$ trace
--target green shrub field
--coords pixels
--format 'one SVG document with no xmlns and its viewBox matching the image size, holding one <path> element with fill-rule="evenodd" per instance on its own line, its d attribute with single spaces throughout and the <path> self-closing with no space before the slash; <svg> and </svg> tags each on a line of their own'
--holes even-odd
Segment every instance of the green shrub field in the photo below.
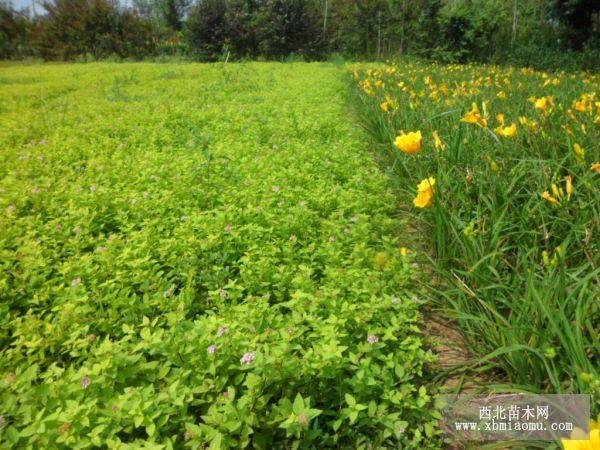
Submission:
<svg viewBox="0 0 600 450">
<path fill-rule="evenodd" d="M 349 87 L 342 68 L 331 64 L 95 64 L 1 65 L 0 77 L 0 448 L 35 449 L 71 448 L 152 449 L 191 448 L 353 448 L 440 448 L 435 429 L 435 390 L 426 380 L 434 357 L 423 338 L 417 278 L 421 269 L 401 238 L 408 225 L 397 218 L 398 203 L 366 144 L 367 138 L 355 120 L 343 94 Z M 578 178 L 573 209 L 554 209 L 561 230 L 568 214 L 592 214 L 591 198 Z M 574 306 L 584 324 L 590 311 Z M 587 274 L 581 250 L 575 260 Z M 577 290 L 581 303 L 586 301 L 583 283 Z M 585 362 L 586 343 L 578 355 Z"/>
</svg>

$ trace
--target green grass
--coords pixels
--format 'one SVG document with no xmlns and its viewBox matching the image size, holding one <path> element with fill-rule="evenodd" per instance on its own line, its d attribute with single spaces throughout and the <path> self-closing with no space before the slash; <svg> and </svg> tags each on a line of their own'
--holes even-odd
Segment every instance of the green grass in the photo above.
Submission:
<svg viewBox="0 0 600 450">
<path fill-rule="evenodd" d="M 384 156 L 388 173 L 402 199 L 405 214 L 423 234 L 435 275 L 427 287 L 440 315 L 455 319 L 476 358 L 470 369 L 495 370 L 497 384 L 493 388 L 555 393 L 591 393 L 595 412 L 600 395 L 598 364 L 599 334 L 599 281 L 600 173 L 594 163 L 600 162 L 600 79 L 597 74 L 559 72 L 554 74 L 490 66 L 401 63 L 380 67 L 358 67 L 354 74 L 361 119 L 375 146 Z M 421 152 L 413 155 L 404 154 L 393 144 L 397 135 L 419 130 L 423 136 Z M 413 207 L 419 181 L 428 177 L 436 178 L 435 192 L 431 208 Z M 461 122 L 475 101 L 488 127 Z M 505 125 L 517 124 L 516 137 L 502 137 L 496 129 L 502 123 L 496 114 L 504 114 Z M 542 112 L 529 97 L 553 96 L 555 106 Z M 432 133 L 437 131 L 446 148 L 437 150 Z M 572 177 L 573 195 L 566 193 L 566 177 Z M 557 199 L 557 205 L 541 197 L 546 190 Z M 592 94 L 590 99 L 576 106 L 582 94 Z M 519 117 L 538 122 L 536 126 L 523 124 Z M 585 156 L 574 151 L 575 143 L 585 149 Z M 552 183 L 563 191 L 553 195 Z"/>
<path fill-rule="evenodd" d="M 0 448 L 266 448 L 440 448 L 434 429 L 433 391 L 426 381 L 432 353 L 425 349 L 418 304 L 411 300 L 417 292 L 412 256 L 401 256 L 403 224 L 397 220 L 395 199 L 366 146 L 364 133 L 354 123 L 343 100 L 343 68 L 327 64 L 251 64 L 236 65 L 112 64 L 3 66 L 0 70 L 0 404 Z"/>
</svg>

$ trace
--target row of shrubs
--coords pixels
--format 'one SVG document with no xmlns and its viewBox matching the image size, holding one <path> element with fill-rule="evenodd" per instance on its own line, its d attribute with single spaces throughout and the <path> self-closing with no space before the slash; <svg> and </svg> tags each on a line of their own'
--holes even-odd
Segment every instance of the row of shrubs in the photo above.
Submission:
<svg viewBox="0 0 600 450">
<path fill-rule="evenodd" d="M 455 0 L 422 0 L 418 2 L 390 2 L 382 0 L 198 0 L 192 4 L 187 0 L 135 0 L 132 7 L 124 7 L 111 0 L 49 0 L 43 3 L 43 13 L 32 19 L 25 13 L 16 11 L 0 1 L 0 58 L 40 57 L 48 60 L 105 59 L 113 56 L 119 59 L 173 56 L 208 61 L 220 59 L 282 59 L 293 57 L 308 59 L 323 59 L 334 53 L 353 58 L 381 58 L 397 54 L 409 54 L 447 62 L 488 61 L 549 67 L 600 68 L 599 3 L 586 0 L 572 0 L 568 9 L 559 0 L 518 3 L 516 10 L 511 2 Z"/>
<path fill-rule="evenodd" d="M 440 449 L 435 427 L 434 391 L 427 380 L 433 355 L 425 346 L 413 254 L 402 250 L 393 194 L 363 145 L 361 130 L 344 117 L 343 82 L 336 67 L 317 64 L 294 65 L 242 64 L 61 64 L 6 67 L 2 72 L 0 117 L 12 123 L 0 140 L 0 218 L 0 448 L 31 449 L 79 448 L 144 449 Z"/>
</svg>

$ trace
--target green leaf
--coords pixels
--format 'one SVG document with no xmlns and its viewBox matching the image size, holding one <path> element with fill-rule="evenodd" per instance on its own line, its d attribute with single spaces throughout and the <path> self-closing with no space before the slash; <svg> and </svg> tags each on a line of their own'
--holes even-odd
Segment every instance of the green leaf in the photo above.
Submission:
<svg viewBox="0 0 600 450">
<path fill-rule="evenodd" d="M 356 401 L 354 397 L 350 394 L 346 393 L 348 394 L 345 394 L 345 399 L 347 404 L 351 406 L 352 406 L 356 405 Z"/>
<path fill-rule="evenodd" d="M 332 427 L 334 431 L 337 431 L 343 422 L 343 418 L 342 420 L 341 418 L 333 422 Z"/>
<path fill-rule="evenodd" d="M 13 426 L 9 426 L 5 431 L 6 435 L 8 439 L 11 443 L 15 444 L 18 442 L 19 438 L 19 431 Z"/>
<path fill-rule="evenodd" d="M 156 427 L 154 423 L 150 423 L 152 424 L 146 426 L 146 431 L 149 437 L 153 437 L 156 430 Z"/>
<path fill-rule="evenodd" d="M 429 437 L 433 437 L 434 433 L 434 429 L 431 423 L 426 423 L 424 427 L 425 431 L 425 434 Z"/>
<path fill-rule="evenodd" d="M 350 411 L 348 416 L 350 420 L 351 423 L 354 423 L 358 417 L 359 413 L 359 411 L 353 410 L 351 411 Z"/>
<path fill-rule="evenodd" d="M 373 400 L 372 399 L 369 403 L 368 408 L 368 413 L 370 417 L 372 417 L 376 414 L 377 410 L 377 405 L 375 401 Z"/>
<path fill-rule="evenodd" d="M 211 441 L 209 449 L 213 450 L 222 450 L 222 437 L 221 433 L 218 432 L 217 431 Z"/>
<path fill-rule="evenodd" d="M 304 409 L 304 402 L 302 396 L 298 393 L 295 398 L 292 409 L 294 413 L 298 416 L 299 416 L 303 413 Z"/>
</svg>

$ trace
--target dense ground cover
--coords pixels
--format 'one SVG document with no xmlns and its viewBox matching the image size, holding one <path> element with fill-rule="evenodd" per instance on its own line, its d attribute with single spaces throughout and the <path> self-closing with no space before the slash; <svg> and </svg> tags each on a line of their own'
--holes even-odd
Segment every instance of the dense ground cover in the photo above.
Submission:
<svg viewBox="0 0 600 450">
<path fill-rule="evenodd" d="M 437 448 L 432 425 L 433 399 L 422 375 L 433 355 L 424 348 L 413 278 L 413 257 L 398 240 L 403 226 L 394 216 L 395 202 L 387 183 L 364 147 L 364 135 L 352 124 L 341 97 L 345 85 L 339 67 L 321 64 L 164 65 L 134 64 L 87 64 L 0 67 L 0 297 L 0 448 L 223 448 L 240 447 L 267 448 Z"/>
<path fill-rule="evenodd" d="M 355 74 L 364 124 L 387 159 L 388 169 L 404 199 L 404 210 L 428 238 L 436 276 L 430 293 L 442 312 L 456 319 L 474 354 L 480 356 L 477 369 L 501 369 L 496 378 L 510 388 L 555 393 L 591 393 L 596 414 L 600 391 L 598 363 L 600 312 L 599 308 L 600 128 L 599 75 L 590 73 L 545 73 L 532 70 L 471 65 L 405 64 L 357 68 Z"/>
</svg>

